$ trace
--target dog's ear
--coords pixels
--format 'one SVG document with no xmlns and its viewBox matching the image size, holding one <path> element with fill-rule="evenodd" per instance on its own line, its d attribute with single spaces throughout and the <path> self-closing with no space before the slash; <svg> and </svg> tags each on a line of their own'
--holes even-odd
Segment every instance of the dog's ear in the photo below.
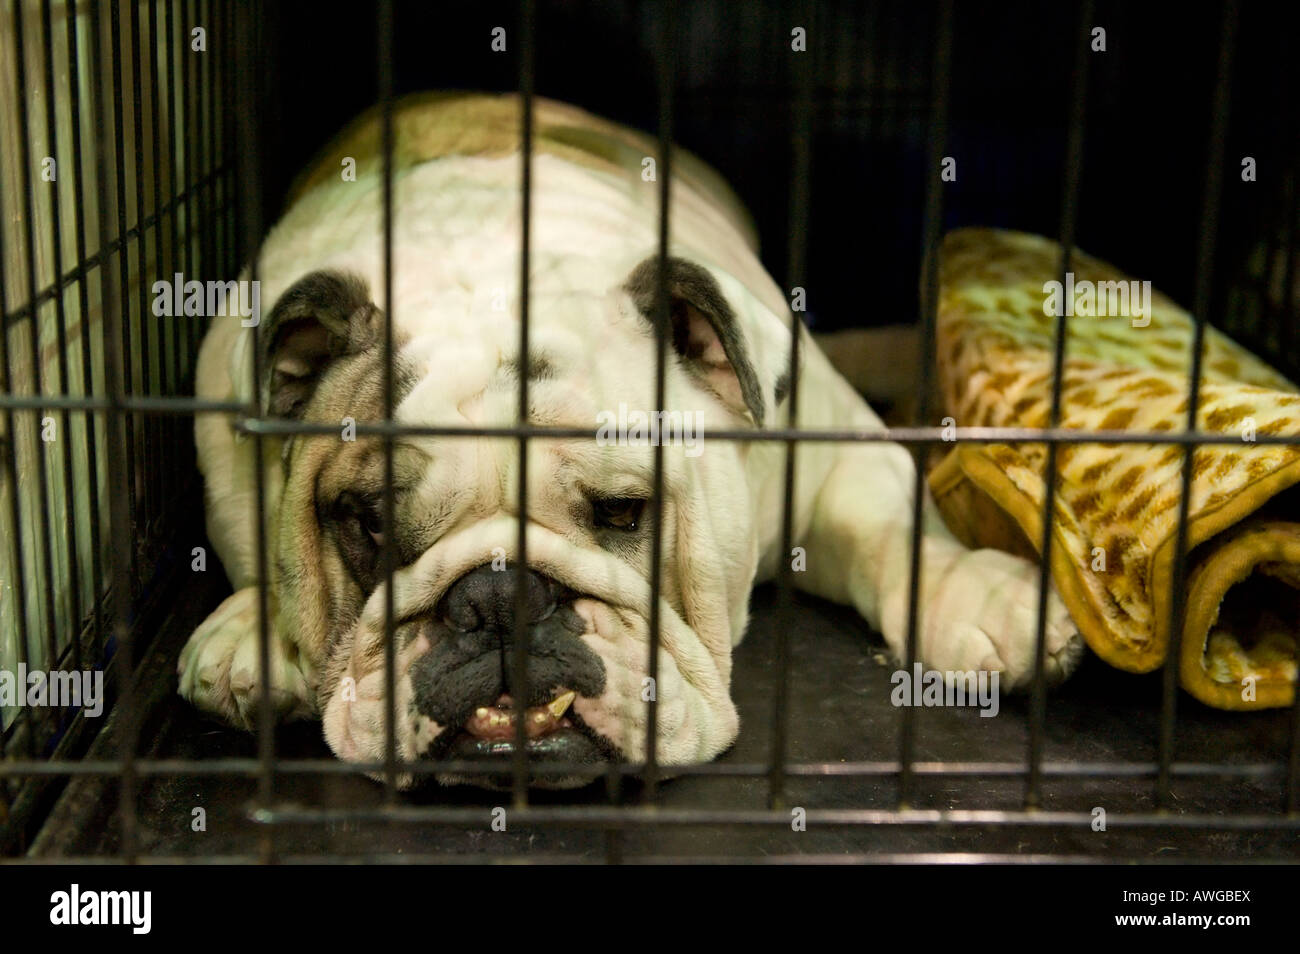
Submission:
<svg viewBox="0 0 1300 954">
<path fill-rule="evenodd" d="M 738 414 L 748 414 L 756 426 L 764 425 L 769 387 L 764 387 L 742 325 L 714 275 L 705 267 L 682 258 L 668 257 L 664 262 L 667 299 L 669 343 L 691 374 Z M 652 255 L 634 268 L 623 286 L 640 312 L 654 329 L 658 317 L 657 300 L 659 257 Z"/>
<path fill-rule="evenodd" d="M 282 294 L 276 303 L 262 332 L 262 358 L 266 388 L 266 408 L 271 415 L 301 417 L 326 367 L 337 358 L 362 352 L 376 344 L 382 330 L 382 313 L 371 300 L 366 283 L 358 277 L 334 271 L 317 271 L 304 276 Z"/>
</svg>

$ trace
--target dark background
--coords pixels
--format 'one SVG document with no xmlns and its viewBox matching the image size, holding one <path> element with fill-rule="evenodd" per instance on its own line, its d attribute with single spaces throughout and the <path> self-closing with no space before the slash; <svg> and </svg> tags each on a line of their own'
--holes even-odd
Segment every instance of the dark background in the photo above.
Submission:
<svg viewBox="0 0 1300 954">
<path fill-rule="evenodd" d="M 787 270 L 795 57 L 815 74 L 807 279 L 810 323 L 819 329 L 915 321 L 922 238 L 923 175 L 937 7 L 915 2 L 790 4 L 773 0 L 680 2 L 670 24 L 660 2 L 540 0 L 537 7 L 537 91 L 652 132 L 657 128 L 655 45 L 664 28 L 677 46 L 675 139 L 710 162 L 734 185 L 759 224 L 765 263 L 779 282 Z M 1101 0 L 1092 22 L 1106 29 L 1107 50 L 1091 55 L 1077 243 L 1191 306 L 1205 191 L 1208 137 L 1222 17 L 1220 4 L 1151 4 Z M 958 180 L 943 187 L 945 228 L 984 223 L 1057 235 L 1063 185 L 1066 126 L 1078 17 L 1076 4 L 1053 2 L 956 3 L 947 154 L 957 158 Z M 377 100 L 376 10 L 366 4 L 268 3 L 261 24 L 265 65 L 257 121 L 265 219 L 275 219 L 292 177 L 347 120 Z M 1296 220 L 1293 183 L 1297 140 L 1294 4 L 1244 3 L 1234 58 L 1223 210 L 1214 280 L 1216 320 L 1252 246 Z M 396 1 L 396 93 L 435 88 L 511 90 L 519 85 L 519 12 L 516 2 L 436 3 Z M 1281 365 L 1290 364 L 1289 335 L 1253 342 Z M 790 31 L 795 24 L 808 28 L 808 53 L 790 52 Z M 1242 183 L 1239 164 L 1244 154 L 1257 158 L 1259 182 Z M 494 26 L 507 28 L 508 52 L 489 49 Z"/>
</svg>

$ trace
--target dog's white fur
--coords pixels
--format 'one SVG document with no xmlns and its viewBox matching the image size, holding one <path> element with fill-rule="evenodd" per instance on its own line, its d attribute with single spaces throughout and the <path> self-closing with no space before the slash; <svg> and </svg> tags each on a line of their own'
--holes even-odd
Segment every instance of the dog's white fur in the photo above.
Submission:
<svg viewBox="0 0 1300 954">
<path fill-rule="evenodd" d="M 379 171 L 317 188 L 300 199 L 270 233 L 258 257 L 263 302 L 270 304 L 307 272 L 334 267 L 364 277 L 378 306 L 392 315 L 402 355 L 420 379 L 394 413 L 402 422 L 513 424 L 515 391 L 490 386 L 501 364 L 518 351 L 519 159 L 451 156 L 401 170 L 395 181 L 392 302 L 384 303 Z M 748 590 L 793 557 L 780 548 L 784 444 L 709 440 L 709 430 L 750 426 L 728 391 L 729 370 L 717 344 L 704 357 L 720 365 L 704 383 L 671 363 L 666 406 L 702 414 L 706 449 L 695 459 L 667 446 L 658 754 L 664 765 L 711 759 L 734 741 L 739 723 L 730 696 L 730 654 L 746 629 Z M 600 410 L 653 407 L 654 341 L 622 285 L 634 267 L 656 251 L 657 186 L 543 154 L 534 158 L 530 351 L 559 357 L 558 380 L 532 383 L 541 423 L 592 427 Z M 649 586 L 647 562 L 616 557 L 592 543 L 563 516 L 575 476 L 599 473 L 643 488 L 652 450 L 595 446 L 589 440 L 531 444 L 528 564 L 587 594 L 575 606 L 588 625 L 584 639 L 606 665 L 605 694 L 577 700 L 574 711 L 632 760 L 643 756 Z M 808 442 L 798 448 L 793 542 L 806 551 L 806 568 L 794 580 L 810 593 L 855 606 L 901 658 L 906 639 L 914 462 L 895 444 Z M 286 474 L 278 441 L 267 440 L 264 455 L 269 523 L 273 696 L 281 716 L 322 714 L 330 746 L 345 760 L 378 759 L 382 752 L 382 669 L 360 659 L 382 636 L 383 584 L 375 590 L 348 634 L 349 659 L 328 660 L 302 621 L 321 611 L 279 579 L 277 563 L 322 559 L 283 530 L 293 522 L 279 515 Z M 1004 687 L 1023 686 L 1032 676 L 1039 569 L 1005 552 L 967 550 L 949 533 L 929 499 L 925 501 L 919 658 L 934 670 L 1000 670 Z M 251 726 L 259 696 L 254 553 L 253 441 L 237 437 L 225 417 L 205 414 L 195 424 L 199 458 L 206 483 L 209 533 L 237 591 L 193 635 L 181 659 L 181 692 L 199 706 Z M 515 548 L 516 443 L 511 440 L 416 438 L 398 442 L 424 451 L 428 463 L 410 500 L 441 513 L 443 535 L 393 580 L 399 621 L 428 612 L 461 574 Z M 734 310 L 765 398 L 768 427 L 786 424 L 774 385 L 788 367 L 788 306 L 738 226 L 686 183 L 673 182 L 671 254 L 706 266 Z M 804 428 L 882 428 L 880 420 L 804 333 L 798 425 Z M 251 401 L 251 335 L 236 318 L 217 317 L 203 343 L 197 392 L 206 399 Z M 1077 662 L 1082 643 L 1055 593 L 1048 602 L 1048 675 L 1059 678 Z M 412 759 L 445 728 L 415 716 L 398 725 L 399 754 Z M 405 670 L 428 642 L 414 638 L 399 656 L 398 713 L 406 712 L 412 690 Z"/>
</svg>

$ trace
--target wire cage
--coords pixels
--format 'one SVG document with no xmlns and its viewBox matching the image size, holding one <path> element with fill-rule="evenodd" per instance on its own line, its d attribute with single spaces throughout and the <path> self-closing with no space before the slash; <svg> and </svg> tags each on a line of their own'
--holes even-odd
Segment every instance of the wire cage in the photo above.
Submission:
<svg viewBox="0 0 1300 954">
<path fill-rule="evenodd" d="M 9 0 L 1 27 L 0 306 L 3 310 L 0 667 L 102 679 L 99 703 L 4 707 L 0 791 L 3 853 L 11 858 L 111 857 L 127 861 L 348 859 L 421 861 L 718 859 L 1295 858 L 1300 814 L 1300 708 L 1230 715 L 1179 699 L 1176 651 L 1158 675 L 1124 676 L 1093 663 L 1050 694 L 1043 676 L 1047 571 L 1038 598 L 1038 678 L 993 726 L 964 714 L 889 707 L 881 644 L 855 616 L 796 593 L 790 570 L 757 594 L 733 689 L 743 715 L 742 743 L 716 763 L 665 770 L 655 762 L 656 707 L 647 705 L 647 761 L 610 763 L 601 782 L 573 794 L 531 791 L 524 747 L 499 771 L 509 795 L 435 788 L 399 794 L 397 776 L 466 766 L 398 763 L 394 738 L 392 596 L 388 596 L 386 759 L 363 767 L 333 760 L 314 726 L 275 727 L 265 685 L 259 729 L 252 737 L 206 725 L 176 697 L 175 661 L 186 637 L 228 590 L 219 569 L 195 570 L 205 541 L 192 431 L 196 415 L 224 415 L 259 449 L 267 436 L 317 432 L 253 406 L 192 398 L 203 321 L 156 314 L 152 284 L 175 275 L 257 280 L 259 246 L 294 173 L 341 123 L 374 101 L 382 105 L 386 304 L 392 288 L 392 102 L 403 92 L 432 87 L 518 90 L 523 109 L 520 349 L 529 350 L 532 98 L 545 93 L 654 132 L 658 142 L 659 262 L 668 255 L 671 141 L 683 142 L 718 166 L 752 207 L 769 269 L 784 287 L 812 289 L 810 312 L 791 315 L 791 395 L 798 396 L 798 320 L 820 330 L 915 322 L 924 356 L 935 351 L 939 240 L 956 223 L 1011 225 L 1059 237 L 1064 277 L 1077 246 L 1138 264 L 1191 307 L 1197 324 L 1186 432 L 1105 434 L 1106 440 L 1167 444 L 1184 450 L 1174 594 L 1185 588 L 1190 460 L 1197 446 L 1224 439 L 1195 430 L 1203 337 L 1210 320 L 1292 377 L 1297 373 L 1297 69 L 1286 49 L 1290 14 L 1226 2 L 1200 17 L 1099 2 L 975 11 L 937 3 L 598 3 L 530 0 L 451 11 L 383 0 L 369 10 L 195 0 Z M 801 430 L 797 402 L 763 430 L 714 433 L 713 440 L 774 442 L 783 452 L 782 550 L 791 552 L 795 461 L 805 441 L 892 441 L 908 446 L 916 462 L 906 670 L 916 657 L 922 508 L 928 451 L 940 443 L 932 361 L 920 362 L 912 421 L 878 432 Z M 385 419 L 356 427 L 387 448 L 385 506 L 391 515 L 394 442 L 407 433 L 512 439 L 524 464 L 530 438 L 580 435 L 527 423 L 528 375 L 519 375 L 519 424 L 491 430 L 395 424 L 391 326 L 386 324 Z M 1057 322 L 1049 427 L 961 430 L 960 441 L 1045 443 L 1051 473 L 1060 447 L 1099 439 L 1060 425 L 1065 318 Z M 1224 182 L 1242 150 L 1273 170 L 1248 197 Z M 663 541 L 654 520 L 651 612 L 657 613 Z M 662 408 L 668 345 L 661 329 L 653 378 Z M 1116 50 L 1099 58 L 1089 43 L 1096 24 L 1108 26 Z M 945 183 L 938 170 L 948 154 L 964 157 L 961 184 Z M 655 677 L 660 621 L 650 618 L 649 673 Z M 267 576 L 266 523 L 258 520 L 259 578 Z M 791 55 L 791 28 L 807 29 L 807 55 Z M 654 509 L 662 506 L 662 449 L 656 447 Z M 515 640 L 512 664 L 524 679 L 526 639 Z M 501 56 L 488 46 L 496 26 L 511 39 Z M 263 589 L 261 662 L 270 659 Z M 1047 567 L 1051 533 L 1035 542 Z M 662 268 L 656 307 L 668 307 Z"/>
</svg>

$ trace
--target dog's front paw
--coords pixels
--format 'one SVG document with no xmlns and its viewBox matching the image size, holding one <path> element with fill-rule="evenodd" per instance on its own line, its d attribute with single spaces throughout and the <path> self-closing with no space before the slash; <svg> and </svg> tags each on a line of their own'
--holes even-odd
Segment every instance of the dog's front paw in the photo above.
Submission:
<svg viewBox="0 0 1300 954">
<path fill-rule="evenodd" d="M 257 592 L 254 586 L 238 591 L 224 601 L 192 634 L 180 656 L 178 667 L 180 694 L 195 706 L 241 728 L 255 728 L 262 693 L 261 686 Z M 277 721 L 311 717 L 314 713 L 313 698 L 297 647 L 272 634 L 270 639 L 271 702 Z"/>
<path fill-rule="evenodd" d="M 1039 578 L 1038 566 L 1020 558 L 997 550 L 978 550 L 961 555 L 932 592 L 933 601 L 923 609 L 923 656 L 928 664 L 938 669 L 999 671 L 1005 690 L 1027 688 L 1034 676 Z M 1061 682 L 1072 672 L 1082 657 L 1084 643 L 1061 598 L 1051 589 L 1047 600 L 1045 676 L 1049 685 Z"/>
</svg>

